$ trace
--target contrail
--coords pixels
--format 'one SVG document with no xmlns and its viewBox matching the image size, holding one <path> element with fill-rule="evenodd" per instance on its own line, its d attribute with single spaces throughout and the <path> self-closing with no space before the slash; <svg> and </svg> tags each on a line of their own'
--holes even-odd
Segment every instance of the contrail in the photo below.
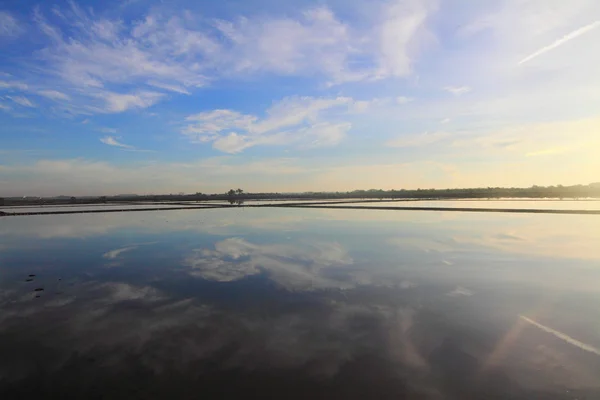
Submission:
<svg viewBox="0 0 600 400">
<path fill-rule="evenodd" d="M 520 318 L 529 323 L 547 332 L 552 334 L 568 343 L 580 348 L 584 350 L 600 356 L 600 350 L 592 346 L 579 341 L 565 334 L 551 328 L 543 325 L 525 316 L 521 315 L 520 314 Z"/>
<path fill-rule="evenodd" d="M 600 19 L 590 24 L 582 27 L 568 34 L 557 40 L 551 44 L 542 48 L 521 60 L 518 64 L 520 65 L 525 63 L 531 60 L 568 42 L 569 41 L 578 37 L 600 26 Z"/>
</svg>

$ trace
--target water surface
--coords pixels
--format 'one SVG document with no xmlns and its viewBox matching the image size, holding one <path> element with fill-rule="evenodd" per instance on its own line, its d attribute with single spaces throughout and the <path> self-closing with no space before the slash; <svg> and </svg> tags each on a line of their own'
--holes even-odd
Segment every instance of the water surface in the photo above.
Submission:
<svg viewBox="0 0 600 400">
<path fill-rule="evenodd" d="M 309 209 L 236 208 L 128 213 L 5 217 L 0 224 L 0 391 L 2 398 L 34 396 L 66 398 L 292 398 L 464 399 L 473 398 L 552 399 L 600 399 L 600 217 L 584 216 Z"/>
</svg>

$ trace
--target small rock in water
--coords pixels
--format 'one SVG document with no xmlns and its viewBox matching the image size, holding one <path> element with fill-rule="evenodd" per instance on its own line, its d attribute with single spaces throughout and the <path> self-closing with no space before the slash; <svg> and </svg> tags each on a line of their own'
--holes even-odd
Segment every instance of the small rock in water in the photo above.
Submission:
<svg viewBox="0 0 600 400">
<path fill-rule="evenodd" d="M 40 291 L 44 291 L 44 289 L 42 288 L 38 288 L 34 289 L 34 291 L 39 292 Z"/>
<path fill-rule="evenodd" d="M 34 277 L 37 275 L 33 274 L 29 274 L 29 277 Z"/>
<path fill-rule="evenodd" d="M 30 282 L 34 280 L 32 278 L 28 278 L 27 280 L 26 278 L 26 282 Z"/>
<path fill-rule="evenodd" d="M 37 295 L 34 297 L 39 298 L 40 298 L 40 295 Z"/>
</svg>

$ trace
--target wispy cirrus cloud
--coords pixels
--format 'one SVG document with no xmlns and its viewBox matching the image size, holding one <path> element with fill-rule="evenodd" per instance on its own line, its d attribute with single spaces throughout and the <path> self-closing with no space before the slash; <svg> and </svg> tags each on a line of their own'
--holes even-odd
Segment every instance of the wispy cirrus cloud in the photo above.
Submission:
<svg viewBox="0 0 600 400">
<path fill-rule="evenodd" d="M 72 98 L 68 95 L 59 91 L 55 90 L 41 90 L 36 93 L 39 95 L 45 97 L 49 99 L 58 101 L 63 100 L 67 101 L 71 99 Z"/>
<path fill-rule="evenodd" d="M 400 148 L 405 147 L 415 147 L 424 146 L 436 143 L 448 138 L 452 135 L 448 132 L 427 132 L 416 135 L 403 135 L 397 138 L 391 140 L 386 143 L 386 146 L 391 147 L 396 147 Z"/>
<path fill-rule="evenodd" d="M 342 20 L 327 6 L 311 7 L 289 15 L 240 16 L 229 19 L 208 19 L 190 12 L 151 12 L 132 22 L 125 22 L 119 18 L 108 18 L 72 2 L 65 7 L 54 6 L 51 13 L 38 6 L 33 11 L 33 24 L 47 40 L 47 44 L 37 52 L 37 59 L 44 63 L 37 71 L 36 85 L 41 95 L 51 99 L 71 102 L 70 113 L 116 113 L 149 107 L 170 95 L 190 95 L 198 88 L 222 78 L 230 79 L 267 73 L 284 76 L 314 76 L 329 84 L 407 76 L 411 73 L 421 38 L 428 35 L 426 20 L 435 10 L 435 1 L 396 0 L 389 2 L 379 2 L 373 5 L 373 13 L 360 24 L 350 24 Z"/>
<path fill-rule="evenodd" d="M 106 136 L 101 138 L 100 137 L 100 141 L 105 144 L 111 146 L 118 147 L 126 149 L 135 149 L 135 147 L 122 143 L 112 136 Z"/>
<path fill-rule="evenodd" d="M 444 86 L 444 90 L 456 96 L 460 96 L 467 93 L 471 91 L 471 88 L 467 86 L 446 86 L 445 88 Z"/>
<path fill-rule="evenodd" d="M 118 148 L 127 151 L 145 153 L 149 153 L 154 152 L 153 150 L 141 149 L 131 145 L 126 144 L 120 141 L 120 137 L 110 136 L 111 135 L 100 138 L 100 142 L 104 143 L 104 144 Z M 103 128 L 106 129 L 111 129 L 109 128 Z"/>
<path fill-rule="evenodd" d="M 187 125 L 182 129 L 182 133 L 193 142 L 201 143 L 212 142 L 215 149 L 229 153 L 238 153 L 250 147 L 261 145 L 276 145 L 297 144 L 302 147 L 320 147 L 336 145 L 344 139 L 347 131 L 351 128 L 351 124 L 343 120 L 342 116 L 355 109 L 355 101 L 349 97 L 326 98 L 302 97 L 290 97 L 277 102 L 267 110 L 264 118 L 231 110 L 214 110 L 191 115 L 186 118 Z"/>
<path fill-rule="evenodd" d="M 8 81 L 0 80 L 0 90 L 9 90 L 11 89 L 26 90 L 28 89 L 28 85 L 24 83 L 16 81 Z"/>
<path fill-rule="evenodd" d="M 0 11 L 0 37 L 12 37 L 20 35 L 23 31 L 23 29 L 20 25 L 16 18 L 7 11 Z"/>
<path fill-rule="evenodd" d="M 27 97 L 23 96 L 6 96 L 7 98 L 11 100 L 15 103 L 19 105 L 24 107 L 35 108 L 36 106 L 35 104 L 30 101 Z"/>
</svg>

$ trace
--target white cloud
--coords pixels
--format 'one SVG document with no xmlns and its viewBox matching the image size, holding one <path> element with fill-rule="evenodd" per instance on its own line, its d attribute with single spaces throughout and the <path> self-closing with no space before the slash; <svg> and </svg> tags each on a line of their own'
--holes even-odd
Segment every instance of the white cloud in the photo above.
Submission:
<svg viewBox="0 0 600 400">
<path fill-rule="evenodd" d="M 111 92 L 106 92 L 99 95 L 99 97 L 103 98 L 106 102 L 105 110 L 108 112 L 122 112 L 131 109 L 140 109 L 147 108 L 157 103 L 163 95 L 162 93 L 143 91 L 132 94 L 122 94 Z"/>
<path fill-rule="evenodd" d="M 533 37 L 541 37 L 559 29 L 563 29 L 571 24 L 574 20 L 589 19 L 589 15 L 593 15 L 598 5 L 595 0 L 574 0 L 567 3 L 560 0 L 504 0 L 498 7 L 491 7 L 493 11 L 479 15 L 464 26 L 459 32 L 468 35 L 476 34 L 488 29 L 499 38 L 505 41 L 526 41 Z"/>
<path fill-rule="evenodd" d="M 218 109 L 188 116 L 185 121 L 192 122 L 184 128 L 182 132 L 194 141 L 201 142 L 206 142 L 218 138 L 219 133 L 234 130 L 249 130 L 251 125 L 257 120 L 257 116 L 245 115 L 235 111 L 230 110 Z"/>
<path fill-rule="evenodd" d="M 67 94 L 54 90 L 41 90 L 36 93 L 38 94 L 53 100 L 70 100 L 71 98 Z"/>
<path fill-rule="evenodd" d="M 134 149 L 134 147 L 129 145 L 124 144 L 118 141 L 115 137 L 110 136 L 106 136 L 100 139 L 100 141 L 106 145 L 124 148 L 129 149 Z"/>
<path fill-rule="evenodd" d="M 185 88 L 185 87 L 178 85 L 165 83 L 152 80 L 151 81 L 147 81 L 148 85 L 158 88 L 181 94 L 189 95 L 192 93 Z"/>
<path fill-rule="evenodd" d="M 23 96 L 5 96 L 8 98 L 17 104 L 18 104 L 24 107 L 34 108 L 36 105 L 32 103 L 29 99 Z"/>
<path fill-rule="evenodd" d="M 242 19 L 232 22 L 221 21 L 216 27 L 230 40 L 227 56 L 234 68 L 233 72 L 262 71 L 290 75 L 320 74 L 328 78 L 331 85 L 345 82 L 405 76 L 412 72 L 413 52 L 420 46 L 420 39 L 428 34 L 425 28 L 426 19 L 435 9 L 432 1 L 396 0 L 372 4 L 376 17 L 361 29 L 340 21 L 328 7 L 321 7 L 305 10 L 300 19 L 282 18 Z"/>
<path fill-rule="evenodd" d="M 453 94 L 453 95 L 458 96 L 465 94 L 471 91 L 471 88 L 467 86 L 447 86 L 443 88 L 446 91 Z"/>
<path fill-rule="evenodd" d="M 549 45 L 545 46 L 531 54 L 522 59 L 519 63 L 520 65 L 532 60 L 537 57 L 558 47 L 561 46 L 570 41 L 599 27 L 600 27 L 600 20 L 599 20 L 579 28 L 571 32 Z"/>
<path fill-rule="evenodd" d="M 356 103 L 351 98 L 343 97 L 332 98 L 290 97 L 276 103 L 266 111 L 266 116 L 262 119 L 254 115 L 249 115 L 230 110 L 215 110 L 187 116 L 186 120 L 189 124 L 182 129 L 182 133 L 195 142 L 213 142 L 213 147 L 221 151 L 229 153 L 238 153 L 249 147 L 260 145 L 280 145 L 296 143 L 305 147 L 318 147 L 338 145 L 344 138 L 351 125 L 346 122 L 332 122 L 328 119 L 336 119 L 337 114 L 346 114 L 350 111 L 356 111 Z"/>
<path fill-rule="evenodd" d="M 347 133 L 351 127 L 351 123 L 342 123 L 334 124 L 326 122 L 316 124 L 299 131 L 304 134 L 307 139 L 307 143 L 303 146 L 308 147 L 326 147 L 338 145 L 345 139 Z"/>
<path fill-rule="evenodd" d="M 316 122 L 321 112 L 327 110 L 345 106 L 352 103 L 352 99 L 347 97 L 327 98 L 301 97 L 288 97 L 277 103 L 267 110 L 267 116 L 268 117 L 251 126 L 251 131 L 259 134 L 297 125 L 305 121 Z"/>
<path fill-rule="evenodd" d="M 17 20 L 9 13 L 5 11 L 0 11 L 0 37 L 12 37 L 20 35 L 23 31 Z"/>
<path fill-rule="evenodd" d="M 21 82 L 7 81 L 0 81 L 0 89 L 13 89 L 26 90 L 28 89 L 28 85 Z"/>
<path fill-rule="evenodd" d="M 386 146 L 391 147 L 412 147 L 425 146 L 431 144 L 436 143 L 449 137 L 451 135 L 447 132 L 434 132 L 430 133 L 426 132 L 421 134 L 415 135 L 404 135 L 395 139 L 391 140 L 386 143 Z"/>
<path fill-rule="evenodd" d="M 377 73 L 378 77 L 397 76 L 405 76 L 411 73 L 413 59 L 410 53 L 411 45 L 421 44 L 415 39 L 425 30 L 425 23 L 428 16 L 434 9 L 434 1 L 393 1 L 385 5 L 382 10 L 382 20 L 378 25 L 379 67 Z"/>
<path fill-rule="evenodd" d="M 160 96 L 140 99 L 140 93 L 149 93 L 149 87 L 187 96 L 196 88 L 218 79 L 268 73 L 279 75 L 316 77 L 329 84 L 405 76 L 411 73 L 416 51 L 428 34 L 425 26 L 427 18 L 435 9 L 433 1 L 396 0 L 374 3 L 372 14 L 352 25 L 342 20 L 327 6 L 305 9 L 285 17 L 277 15 L 241 16 L 228 20 L 210 20 L 190 12 L 152 12 L 129 24 L 118 18 L 108 19 L 72 2 L 66 7 L 55 7 L 47 14 L 39 6 L 33 10 L 33 22 L 50 41 L 37 55 L 42 67 L 27 78 L 43 87 L 59 79 L 62 96 L 49 90 L 39 93 L 55 100 L 71 100 L 70 113 L 123 112 L 130 108 L 142 108 L 161 100 Z M 99 104 L 98 99 L 108 99 L 106 104 Z M 12 22 L 7 13 L 3 18 Z"/>
<path fill-rule="evenodd" d="M 228 153 L 238 153 L 249 147 L 253 146 L 255 144 L 247 137 L 233 132 L 223 137 L 220 137 L 214 142 L 213 147 L 218 150 Z"/>
<path fill-rule="evenodd" d="M 298 19 L 284 18 L 240 18 L 234 21 L 219 21 L 216 27 L 227 39 L 224 55 L 228 63 L 231 63 L 230 73 L 257 72 L 262 71 L 288 75 L 303 75 L 309 73 L 322 73 L 336 80 L 342 78 L 347 72 L 348 47 L 352 44 L 348 26 L 339 21 L 327 7 L 305 10 Z"/>
<path fill-rule="evenodd" d="M 406 104 L 412 102 L 413 100 L 412 98 L 403 96 L 398 96 L 400 97 L 396 97 L 396 103 L 402 105 L 402 104 Z"/>
</svg>

